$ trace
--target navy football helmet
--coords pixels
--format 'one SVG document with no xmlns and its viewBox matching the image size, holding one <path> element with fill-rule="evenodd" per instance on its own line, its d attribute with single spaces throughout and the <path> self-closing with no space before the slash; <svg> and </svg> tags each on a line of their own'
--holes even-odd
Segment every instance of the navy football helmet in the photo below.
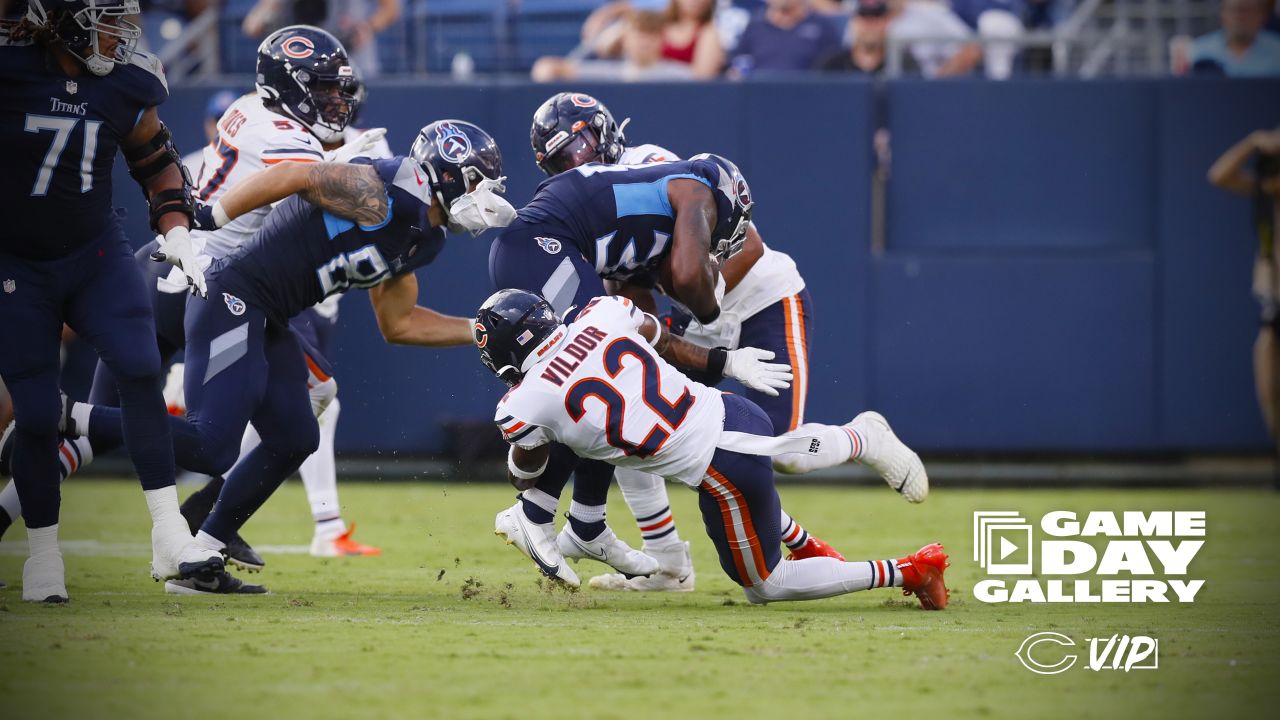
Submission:
<svg viewBox="0 0 1280 720">
<path fill-rule="evenodd" d="M 495 140 L 486 131 L 471 123 L 459 120 L 442 120 L 429 124 L 421 129 L 411 148 L 410 154 L 422 167 L 430 179 L 433 191 L 443 210 L 448 213 L 454 201 L 466 194 L 482 179 L 496 180 L 502 177 L 502 157 Z"/>
<path fill-rule="evenodd" d="M 140 14 L 139 0 L 28 0 L 25 18 L 35 26 L 51 30 L 64 47 L 83 62 L 94 75 L 105 76 L 118 64 L 129 63 L 141 34 L 141 28 L 123 18 Z M 116 41 L 111 48 L 111 37 Z"/>
<path fill-rule="evenodd" d="M 719 259 L 724 261 L 742 249 L 751 220 L 754 203 L 747 182 L 735 164 L 722 156 L 708 153 L 691 156 L 690 161 L 704 160 L 714 163 L 719 168 L 719 177 L 715 191 L 717 197 L 718 219 L 711 236 L 711 251 Z"/>
<path fill-rule="evenodd" d="M 295 25 L 282 28 L 268 35 L 258 47 L 256 87 L 266 107 L 296 120 L 326 145 L 339 141 L 356 112 L 358 82 L 345 48 L 333 35 L 319 28 L 303 25 Z"/>
<path fill-rule="evenodd" d="M 605 105 L 593 97 L 582 93 L 559 93 L 546 100 L 534 114 L 530 137 L 536 163 L 546 174 L 552 176 L 590 162 L 617 163 L 626 149 L 625 127 L 629 119 L 619 125 Z"/>
<path fill-rule="evenodd" d="M 561 323 L 548 301 L 533 293 L 517 289 L 505 289 L 492 294 L 480 307 L 473 326 L 473 339 L 480 352 L 481 362 L 510 387 L 520 383 L 525 370 L 524 364 L 529 355 L 561 327 Z"/>
</svg>

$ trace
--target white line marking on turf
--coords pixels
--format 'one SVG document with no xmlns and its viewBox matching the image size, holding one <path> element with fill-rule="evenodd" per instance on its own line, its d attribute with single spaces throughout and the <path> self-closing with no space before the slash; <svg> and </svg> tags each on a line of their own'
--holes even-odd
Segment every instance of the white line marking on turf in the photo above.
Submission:
<svg viewBox="0 0 1280 720">
<path fill-rule="evenodd" d="M 76 556 L 137 557 L 145 557 L 151 554 L 151 545 L 138 543 L 110 543 L 93 540 L 62 540 L 60 544 L 63 554 Z M 284 554 L 295 555 L 308 554 L 310 549 L 309 545 L 263 545 L 256 548 L 261 552 L 272 554 Z M 26 540 L 0 543 L 0 556 L 14 556 L 25 557 L 29 554 Z"/>
</svg>

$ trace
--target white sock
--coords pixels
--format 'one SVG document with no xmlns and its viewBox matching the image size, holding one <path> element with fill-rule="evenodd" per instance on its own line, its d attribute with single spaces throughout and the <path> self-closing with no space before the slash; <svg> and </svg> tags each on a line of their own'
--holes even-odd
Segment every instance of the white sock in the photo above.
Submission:
<svg viewBox="0 0 1280 720">
<path fill-rule="evenodd" d="M 93 452 L 88 437 L 80 437 L 73 439 L 60 441 L 58 457 L 61 473 L 60 477 L 62 481 L 93 461 Z"/>
<path fill-rule="evenodd" d="M 665 480 L 660 476 L 629 468 L 616 467 L 615 478 L 626 502 L 636 520 L 642 535 L 644 548 L 658 550 L 682 544 L 671 512 Z"/>
<path fill-rule="evenodd" d="M 805 529 L 783 510 L 780 510 L 780 518 L 781 538 L 784 545 L 790 549 L 795 550 L 805 545 L 809 539 L 809 535 Z"/>
<path fill-rule="evenodd" d="M 786 453 L 775 456 L 773 460 L 773 466 L 776 471 L 787 474 L 803 474 L 816 470 L 836 466 L 860 457 L 863 446 L 861 434 L 851 427 L 827 425 L 816 423 L 807 423 L 786 434 L 783 437 L 810 437 L 819 441 L 815 453 Z"/>
<path fill-rule="evenodd" d="M 315 536 L 322 538 L 335 538 L 347 532 L 347 528 L 344 522 L 341 518 L 317 522 L 315 525 Z"/>
<path fill-rule="evenodd" d="M 73 402 L 72 409 L 70 414 L 73 422 L 80 436 L 87 436 L 89 429 L 89 425 L 91 413 L 93 406 L 89 404 L 80 402 Z"/>
<path fill-rule="evenodd" d="M 152 520 L 154 528 L 176 533 L 180 529 L 182 533 L 189 535 L 189 530 L 186 520 L 182 517 L 175 484 L 166 487 L 144 491 L 144 495 Z"/>
<path fill-rule="evenodd" d="M 16 522 L 21 516 L 21 504 L 16 489 L 16 485 L 11 479 L 0 492 L 0 506 L 12 521 Z"/>
<path fill-rule="evenodd" d="M 223 542 L 202 530 L 199 530 L 195 536 L 195 540 L 200 546 L 212 551 L 221 551 L 227 544 Z"/>
<path fill-rule="evenodd" d="M 317 533 L 320 533 L 319 524 L 336 520 L 341 524 L 341 514 L 337 486 L 334 446 L 337 422 L 340 412 L 340 404 L 336 398 L 331 401 L 318 418 L 320 434 L 320 442 L 317 450 L 303 462 L 299 471 L 307 496 L 313 518 L 317 524 Z"/>
<path fill-rule="evenodd" d="M 766 580 L 752 587 L 744 587 L 744 592 L 750 602 L 754 603 L 825 598 L 890 585 L 901 585 L 901 577 L 892 560 L 843 562 L 833 558 L 817 557 L 802 560 L 784 561 L 777 563 Z"/>
<path fill-rule="evenodd" d="M 27 528 L 27 534 L 30 557 L 35 558 L 47 554 L 61 554 L 58 539 L 59 523 L 49 526 L 35 529 Z"/>
<path fill-rule="evenodd" d="M 521 492 L 522 499 L 546 511 L 554 516 L 558 509 L 559 499 L 535 488 Z"/>
<path fill-rule="evenodd" d="M 585 505 L 571 500 L 569 515 L 573 518 L 584 523 L 592 523 L 604 521 L 606 516 L 606 505 Z"/>
</svg>

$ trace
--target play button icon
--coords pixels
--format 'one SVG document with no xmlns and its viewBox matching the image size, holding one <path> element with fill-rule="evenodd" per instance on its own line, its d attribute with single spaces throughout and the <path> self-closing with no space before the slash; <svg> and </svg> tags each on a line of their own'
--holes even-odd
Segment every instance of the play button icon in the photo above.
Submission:
<svg viewBox="0 0 1280 720">
<path fill-rule="evenodd" d="M 999 559 L 1004 560 L 1019 549 L 1017 545 L 1005 537 L 1000 537 L 999 552 L 1000 552 Z"/>
</svg>

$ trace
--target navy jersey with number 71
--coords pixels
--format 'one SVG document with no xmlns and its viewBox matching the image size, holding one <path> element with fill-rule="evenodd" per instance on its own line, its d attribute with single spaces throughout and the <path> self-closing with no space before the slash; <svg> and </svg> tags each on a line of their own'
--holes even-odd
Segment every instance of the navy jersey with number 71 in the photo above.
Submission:
<svg viewBox="0 0 1280 720">
<path fill-rule="evenodd" d="M 412 158 L 399 156 L 384 160 L 355 159 L 352 163 L 372 165 L 382 179 L 389 203 L 389 215 L 380 225 L 362 226 L 321 209 L 294 195 L 279 203 L 252 239 L 229 255 L 215 262 L 211 270 L 220 274 L 221 282 L 243 299 L 261 307 L 274 322 L 281 323 L 327 297 L 353 288 L 367 288 L 431 263 L 444 247 L 444 231 L 431 227 L 427 215 L 431 200 L 431 186 L 426 174 Z"/>
<path fill-rule="evenodd" d="M 50 260 L 62 257 L 120 228 L 112 204 L 112 170 L 120 143 L 132 132 L 145 109 L 164 103 L 168 93 L 159 61 L 147 53 L 135 52 L 129 63 L 117 66 L 105 77 L 84 72 L 72 78 L 54 61 L 52 52 L 41 45 L 11 40 L 11 27 L 0 27 L 0 137 L 5 159 L 0 178 L 0 212 L 6 225 L 0 236 L 0 253 L 35 260 Z M 146 204 L 139 194 L 132 197 L 145 214 Z"/>
</svg>

